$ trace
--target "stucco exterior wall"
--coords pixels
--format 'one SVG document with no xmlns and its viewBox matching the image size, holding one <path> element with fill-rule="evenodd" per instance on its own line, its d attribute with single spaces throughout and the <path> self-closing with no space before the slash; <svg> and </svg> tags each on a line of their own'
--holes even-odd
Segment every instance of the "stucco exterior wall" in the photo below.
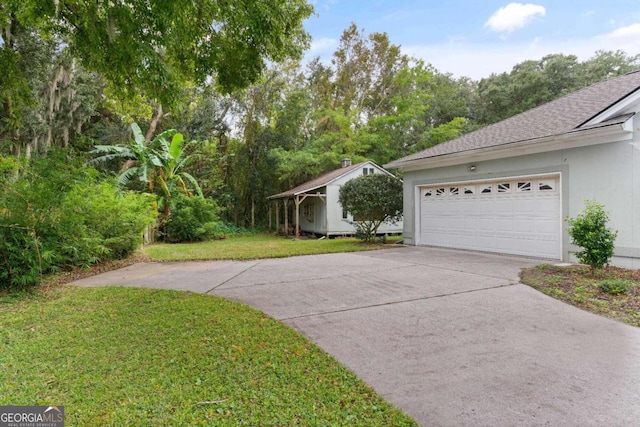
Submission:
<svg viewBox="0 0 640 427">
<path fill-rule="evenodd" d="M 471 162 L 459 165 L 414 171 L 405 171 L 404 176 L 404 239 L 406 244 L 416 244 L 416 188 L 424 184 L 500 178 L 504 177 L 559 173 L 561 177 L 562 217 L 574 217 L 583 211 L 585 199 L 593 199 L 604 204 L 611 217 L 610 227 L 619 230 L 613 264 L 626 267 L 640 268 L 640 132 L 640 121 L 636 116 L 634 124 L 635 133 L 633 142 L 637 144 L 637 148 L 628 141 L 613 142 L 582 147 L 480 162 Z M 573 254 L 577 249 L 570 244 L 566 224 L 563 220 L 562 256 L 564 261 L 575 261 Z M 471 172 L 468 168 L 472 164 L 476 166 L 475 172 Z"/>
</svg>

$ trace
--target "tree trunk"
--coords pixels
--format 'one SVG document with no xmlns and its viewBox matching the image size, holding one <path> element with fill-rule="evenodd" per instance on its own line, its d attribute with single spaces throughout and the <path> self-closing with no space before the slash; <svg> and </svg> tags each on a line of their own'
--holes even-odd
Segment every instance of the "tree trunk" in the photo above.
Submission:
<svg viewBox="0 0 640 427">
<path fill-rule="evenodd" d="M 252 228 L 255 228 L 255 201 L 252 196 L 251 205 L 251 224 Z"/>
<path fill-rule="evenodd" d="M 151 120 L 149 128 L 145 136 L 145 140 L 148 145 L 153 138 L 158 124 L 161 119 L 162 119 L 164 115 L 162 105 L 159 104 L 156 109 L 155 113 Z"/>
</svg>

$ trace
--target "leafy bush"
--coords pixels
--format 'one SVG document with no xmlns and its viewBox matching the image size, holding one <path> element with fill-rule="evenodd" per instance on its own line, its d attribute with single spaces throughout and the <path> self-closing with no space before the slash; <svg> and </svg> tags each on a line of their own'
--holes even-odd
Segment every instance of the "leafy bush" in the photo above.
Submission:
<svg viewBox="0 0 640 427">
<path fill-rule="evenodd" d="M 603 205 L 594 201 L 587 200 L 585 211 L 573 219 L 571 218 L 567 219 L 569 226 L 569 234 L 572 240 L 572 243 L 584 249 L 575 254 L 580 263 L 589 265 L 592 269 L 601 268 L 609 263 L 614 253 L 614 242 L 618 232 L 607 227 L 609 219 Z"/>
<path fill-rule="evenodd" d="M 112 181 L 99 181 L 97 172 L 93 169 L 82 167 L 80 162 L 55 152 L 48 157 L 34 160 L 20 174 L 0 181 L 0 289 L 18 289 L 39 284 L 41 274 L 77 266 L 85 267 L 102 260 L 122 258 L 133 252 L 142 241 L 142 232 L 145 226 L 152 223 L 156 214 L 153 196 L 119 192 Z"/>
<path fill-rule="evenodd" d="M 97 239 L 105 250 L 99 250 L 110 259 L 121 259 L 127 257 L 137 249 L 142 242 L 142 232 L 146 226 L 152 224 L 155 217 L 154 207 L 155 197 L 145 193 L 121 192 L 117 190 L 115 182 L 105 181 L 101 182 L 74 186 L 65 198 L 63 208 L 65 212 L 75 215 L 79 224 L 86 228 L 87 233 Z"/>
<path fill-rule="evenodd" d="M 171 199 L 172 203 L 171 215 L 166 219 L 164 230 L 164 240 L 170 243 L 201 241 L 216 238 L 220 231 L 218 219 L 218 213 L 219 209 L 213 200 L 197 196 L 189 197 L 177 192 Z"/>
<path fill-rule="evenodd" d="M 38 254 L 40 246 L 32 234 L 30 230 L 18 226 L 8 227 L 7 224 L 0 224 L 0 290 L 5 289 L 22 289 L 35 283 L 39 283 L 41 274 L 40 266 L 41 264 Z"/>
<path fill-rule="evenodd" d="M 628 286 L 632 286 L 636 283 L 630 280 L 618 279 L 606 279 L 597 284 L 598 289 L 603 292 L 613 295 L 626 294 L 628 293 Z"/>
<path fill-rule="evenodd" d="M 352 214 L 354 218 L 353 224 L 356 230 L 356 236 L 362 240 L 369 242 L 374 240 L 380 225 L 385 222 L 394 223 L 401 219 L 403 206 L 403 190 L 402 181 L 386 174 L 379 173 L 371 175 L 362 176 L 353 179 L 344 184 L 340 189 L 339 196 L 339 202 L 345 210 Z"/>
</svg>

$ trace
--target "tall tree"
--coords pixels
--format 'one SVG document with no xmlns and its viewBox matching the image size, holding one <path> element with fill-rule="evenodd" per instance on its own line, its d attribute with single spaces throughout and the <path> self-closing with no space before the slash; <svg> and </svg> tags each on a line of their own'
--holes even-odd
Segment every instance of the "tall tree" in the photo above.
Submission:
<svg viewBox="0 0 640 427">
<path fill-rule="evenodd" d="M 595 56 L 583 62 L 579 62 L 576 56 L 559 54 L 548 55 L 538 60 L 529 60 L 515 65 L 510 73 L 493 74 L 487 78 L 481 80 L 478 85 L 478 99 L 476 117 L 482 123 L 493 123 L 558 98 L 581 88 L 605 79 L 617 76 L 638 68 L 640 64 L 640 55 L 628 56 L 622 52 L 598 51 Z"/>
<path fill-rule="evenodd" d="M 363 30 L 359 30 L 353 22 L 342 34 L 339 47 L 333 54 L 332 62 L 335 77 L 333 94 L 334 100 L 331 106 L 335 109 L 340 109 L 345 115 L 354 112 L 355 126 L 363 124 L 371 117 L 388 112 L 389 105 L 386 101 L 393 91 L 394 75 L 408 64 L 409 58 L 401 53 L 400 47 L 391 43 L 386 33 L 373 33 L 366 37 Z"/>
<path fill-rule="evenodd" d="M 640 54 L 634 55 L 628 55 L 622 51 L 608 51 L 598 50 L 595 55 L 582 63 L 581 76 L 581 84 L 586 86 L 592 84 L 636 70 L 640 67 Z"/>
<path fill-rule="evenodd" d="M 212 79 L 225 91 L 247 86 L 258 78 L 265 69 L 267 62 L 277 62 L 289 57 L 299 56 L 308 44 L 308 34 L 303 30 L 302 21 L 312 13 L 312 7 L 304 0 L 253 0 L 238 2 L 211 0 L 195 2 L 178 2 L 171 0 L 125 0 L 117 2 L 106 0 L 5 0 L 0 3 L 0 64 L 4 70 L 13 70 L 0 94 L 5 119 L 0 134 L 13 133 L 20 125 L 13 120 L 17 104 L 33 102 L 33 87 L 26 74 L 29 70 L 24 64 L 26 51 L 19 35 L 25 34 L 40 40 L 53 41 L 54 50 L 67 45 L 72 56 L 78 59 L 87 70 L 99 72 L 108 79 L 114 89 L 121 97 L 133 97 L 140 93 L 157 102 L 156 117 L 162 117 L 162 106 L 172 108 L 178 105 L 186 82 L 203 83 Z M 151 122 L 151 130 L 157 125 L 157 120 Z"/>
</svg>

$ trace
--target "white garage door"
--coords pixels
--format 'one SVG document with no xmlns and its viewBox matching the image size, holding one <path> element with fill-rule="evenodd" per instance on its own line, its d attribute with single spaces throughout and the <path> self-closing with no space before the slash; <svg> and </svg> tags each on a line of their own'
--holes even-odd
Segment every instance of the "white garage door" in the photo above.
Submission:
<svg viewBox="0 0 640 427">
<path fill-rule="evenodd" d="M 561 259 L 561 220 L 559 176 L 554 176 L 505 179 L 497 181 L 480 181 L 464 183 L 442 184 L 420 188 L 420 244 L 434 246 L 475 250 L 556 259 Z"/>
</svg>

